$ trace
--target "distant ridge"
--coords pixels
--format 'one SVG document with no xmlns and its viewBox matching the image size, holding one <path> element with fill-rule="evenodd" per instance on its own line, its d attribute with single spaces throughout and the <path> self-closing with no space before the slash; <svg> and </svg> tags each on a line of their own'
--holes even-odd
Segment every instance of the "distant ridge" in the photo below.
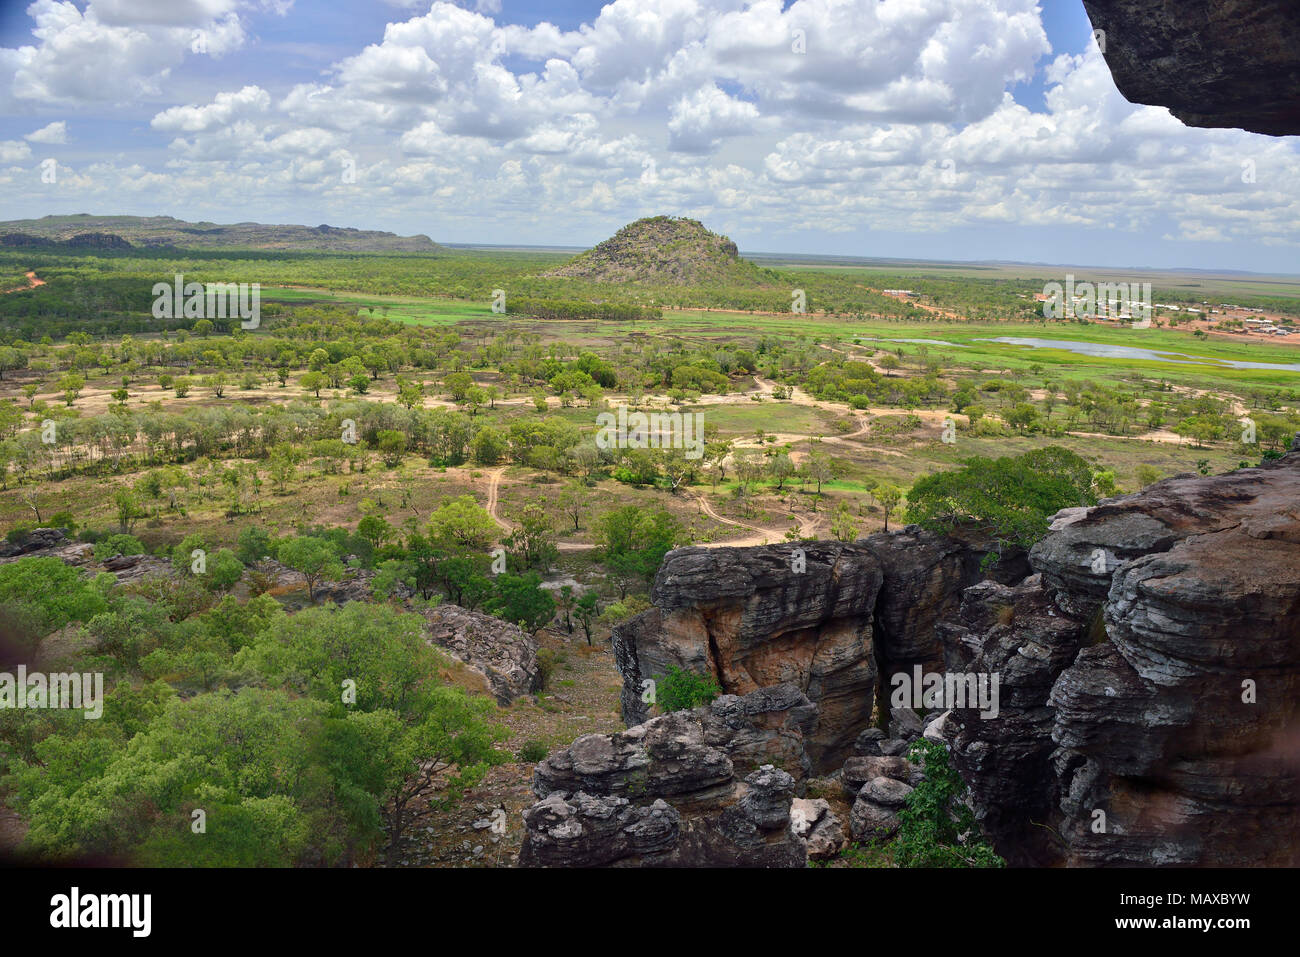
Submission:
<svg viewBox="0 0 1300 957">
<path fill-rule="evenodd" d="M 354 251 L 435 252 L 443 248 L 424 235 L 402 237 L 393 233 L 332 226 L 272 225 L 249 222 L 225 225 L 208 222 L 189 222 L 171 217 L 101 216 L 80 214 L 0 222 L 0 246 L 38 245 L 43 241 L 68 246 L 93 246 L 98 248 L 167 247 L 182 249 L 272 249 L 306 251 Z"/>
<path fill-rule="evenodd" d="M 665 216 L 656 216 L 638 220 L 621 228 L 615 235 L 563 265 L 542 274 L 549 277 L 567 277 L 607 283 L 647 283 L 677 285 L 764 285 L 766 277 L 762 269 L 739 257 L 736 244 L 727 237 L 711 232 L 698 220 Z"/>
</svg>

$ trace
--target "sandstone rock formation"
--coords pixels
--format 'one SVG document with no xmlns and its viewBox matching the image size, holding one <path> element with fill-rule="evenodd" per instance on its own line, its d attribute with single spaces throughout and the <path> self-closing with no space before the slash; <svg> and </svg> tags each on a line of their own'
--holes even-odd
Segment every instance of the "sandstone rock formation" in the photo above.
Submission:
<svg viewBox="0 0 1300 957">
<path fill-rule="evenodd" d="M 1002 674 L 1002 709 L 998 719 L 982 720 L 970 709 L 955 709 L 945 724 L 954 764 L 972 787 L 979 817 L 1000 852 L 1013 863 L 1221 865 L 1296 865 L 1300 856 L 1300 699 L 1300 452 L 1277 462 L 1216 477 L 1175 477 L 1138 493 L 1058 516 L 1049 535 L 1032 550 L 1031 560 L 1040 573 L 1013 589 L 984 584 L 967 590 L 960 621 L 944 629 L 952 665 Z"/>
<path fill-rule="evenodd" d="M 118 584 L 126 584 L 140 581 L 149 577 L 172 577 L 175 573 L 174 566 L 170 559 L 142 554 L 137 555 L 119 555 L 106 559 L 102 564 L 104 570 L 110 572 L 116 577 Z"/>
<path fill-rule="evenodd" d="M 1185 124 L 1200 127 L 1233 127 L 1273 135 L 1300 134 L 1300 53 L 1295 44 L 1300 32 L 1300 6 L 1292 0 L 1093 0 L 1083 2 L 1094 27 L 1105 32 L 1104 56 L 1120 91 L 1129 101 L 1168 107 Z"/>
<path fill-rule="evenodd" d="M 538 690 L 542 684 L 537 662 L 538 640 L 510 622 L 451 604 L 441 604 L 425 611 L 428 638 L 482 675 L 499 703 L 507 706 L 517 697 Z"/>
<path fill-rule="evenodd" d="M 624 721 L 634 725 L 649 717 L 643 682 L 664 676 L 670 666 L 714 675 L 725 692 L 739 694 L 784 681 L 794 682 L 820 709 L 819 723 L 810 736 L 808 750 L 816 770 L 834 770 L 852 753 L 855 739 L 871 722 L 878 675 L 919 665 L 935 670 L 942 668 L 943 648 L 934 628 L 937 620 L 957 610 L 962 589 L 984 577 L 980 567 L 986 551 L 976 543 L 947 538 L 910 527 L 902 532 L 874 535 L 854 543 L 813 542 L 746 548 L 684 548 L 668 553 L 651 590 L 654 607 L 616 628 L 612 639 L 617 665 L 624 680 L 622 699 Z M 1028 570 L 1022 555 L 1008 555 L 995 569 L 999 576 L 1021 577 Z"/>
<path fill-rule="evenodd" d="M 907 530 L 856 542 L 670 552 L 652 589 L 655 607 L 616 630 L 613 644 L 624 681 L 623 709 L 631 722 L 645 720 L 641 683 L 673 666 L 713 673 L 727 692 L 746 692 L 788 680 L 820 708 L 806 732 L 809 764 L 818 774 L 835 770 L 854 807 L 849 824 L 855 839 L 889 836 L 919 771 L 903 758 L 909 742 L 920 736 L 948 743 L 953 764 L 970 786 L 977 816 L 1000 855 L 1020 865 L 1275 865 L 1300 863 L 1300 684 L 1300 447 L 1278 461 L 1220 476 L 1176 476 L 1131 495 L 1060 513 L 1026 560 L 1015 555 L 992 577 L 980 581 L 978 546 Z M 998 676 L 997 713 L 949 702 L 918 716 L 873 693 L 879 680 L 906 664 L 949 674 Z M 795 572 L 797 547 L 807 564 Z"/>
<path fill-rule="evenodd" d="M 12 560 L 32 554 L 48 554 L 52 551 L 69 543 L 65 530 L 60 528 L 37 528 L 29 531 L 20 540 L 13 542 L 0 542 L 0 560 Z"/>
<path fill-rule="evenodd" d="M 835 840 L 835 824 L 816 808 L 802 808 L 798 823 L 806 838 L 792 829 L 791 808 L 809 770 L 804 737 L 817 721 L 817 708 L 793 684 L 785 683 L 743 696 L 723 695 L 705 707 L 662 715 L 617 734 L 586 734 L 537 765 L 532 788 L 539 801 L 524 813 L 526 832 L 520 858 L 522 866 L 717 866 L 804 867 L 812 843 L 822 855 Z"/>
<path fill-rule="evenodd" d="M 94 558 L 92 544 L 69 539 L 62 528 L 39 528 L 31 530 L 20 542 L 7 544 L 0 548 L 0 565 L 24 558 L 47 557 L 57 558 L 69 565 L 81 567 L 97 565 L 115 576 L 119 584 L 134 582 L 148 576 L 172 574 L 172 562 L 168 559 L 143 554 L 126 556 L 118 555 L 97 564 Z M 87 569 L 87 574 L 93 574 L 94 569 Z"/>
</svg>

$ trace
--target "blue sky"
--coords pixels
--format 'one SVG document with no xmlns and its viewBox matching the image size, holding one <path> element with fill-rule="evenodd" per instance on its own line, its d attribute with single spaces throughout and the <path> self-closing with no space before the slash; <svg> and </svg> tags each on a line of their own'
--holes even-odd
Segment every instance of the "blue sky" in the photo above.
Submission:
<svg viewBox="0 0 1300 957">
<path fill-rule="evenodd" d="M 693 215 L 750 250 L 867 256 L 1300 272 L 1300 156 L 1295 139 L 1183 127 L 1163 109 L 1128 105 L 1114 88 L 1078 0 L 618 0 L 610 5 L 473 0 L 455 4 L 393 0 L 40 0 L 4 6 L 0 18 L 0 199 L 9 218 L 71 212 L 165 214 L 193 220 L 327 223 L 425 234 L 444 242 L 591 245 L 638 215 Z"/>
</svg>

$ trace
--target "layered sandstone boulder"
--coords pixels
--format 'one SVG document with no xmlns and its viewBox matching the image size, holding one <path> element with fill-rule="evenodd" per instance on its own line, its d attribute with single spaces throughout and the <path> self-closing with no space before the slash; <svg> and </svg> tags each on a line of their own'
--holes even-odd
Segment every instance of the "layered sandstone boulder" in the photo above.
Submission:
<svg viewBox="0 0 1300 957">
<path fill-rule="evenodd" d="M 516 698 L 541 689 L 541 674 L 537 663 L 538 639 L 510 622 L 448 603 L 444 603 L 423 611 L 428 639 L 483 676 L 491 692 L 500 704 L 507 706 Z"/>
<path fill-rule="evenodd" d="M 532 789 L 539 800 L 524 813 L 526 833 L 520 859 L 522 866 L 713 866 L 800 867 L 806 865 L 811 841 L 821 854 L 834 842 L 834 824 L 802 807 L 792 829 L 792 808 L 809 770 L 805 733 L 817 723 L 817 709 L 793 684 L 782 684 L 743 696 L 723 695 L 705 707 L 661 715 L 618 734 L 586 734 L 536 765 Z"/>
</svg>

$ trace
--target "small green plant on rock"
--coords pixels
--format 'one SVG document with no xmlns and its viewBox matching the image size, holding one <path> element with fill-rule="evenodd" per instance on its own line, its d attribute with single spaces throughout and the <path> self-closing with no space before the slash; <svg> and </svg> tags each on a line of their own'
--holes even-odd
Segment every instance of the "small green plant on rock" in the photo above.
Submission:
<svg viewBox="0 0 1300 957">
<path fill-rule="evenodd" d="M 895 864 L 902 867 L 1004 867 L 1005 863 L 983 839 L 972 810 L 964 799 L 968 788 L 949 761 L 947 749 L 941 743 L 922 738 L 913 743 L 908 752 L 909 762 L 923 764 L 924 778 L 907 797 L 906 807 L 899 814 L 901 826 L 890 847 Z"/>
<path fill-rule="evenodd" d="M 681 669 L 675 666 L 670 666 L 667 675 L 658 678 L 656 689 L 656 701 L 662 713 L 691 709 L 710 703 L 722 692 L 713 675 L 701 675 Z"/>
</svg>

